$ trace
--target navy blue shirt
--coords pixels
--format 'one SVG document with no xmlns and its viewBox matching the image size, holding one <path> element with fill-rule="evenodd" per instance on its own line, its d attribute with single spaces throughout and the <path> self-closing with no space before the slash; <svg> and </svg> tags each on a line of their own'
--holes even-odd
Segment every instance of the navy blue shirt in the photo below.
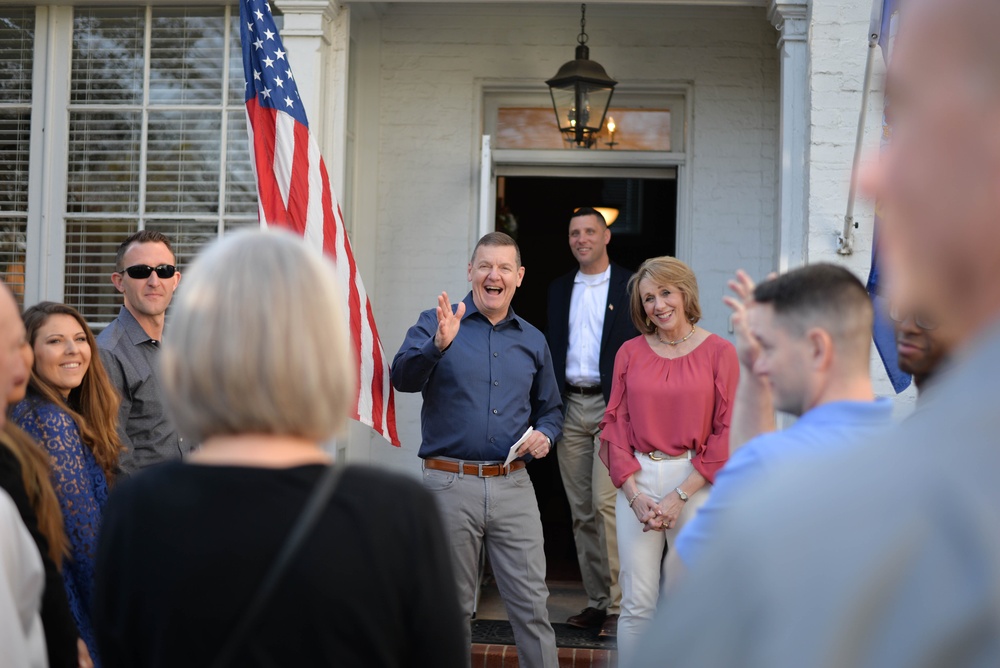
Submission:
<svg viewBox="0 0 1000 668">
<path fill-rule="evenodd" d="M 400 392 L 421 392 L 423 399 L 421 414 L 422 441 L 419 453 L 420 458 L 446 457 L 475 462 L 505 460 L 509 449 L 531 425 L 555 443 L 559 439 L 563 422 L 560 393 L 556 383 L 551 356 L 545 339 L 541 332 L 510 310 L 505 318 L 494 325 L 476 309 L 471 292 L 465 297 L 466 310 L 456 337 L 443 353 L 433 344 L 437 323 L 436 309 L 424 311 L 410 329 L 393 362 L 391 372 L 393 386 Z"/>
</svg>

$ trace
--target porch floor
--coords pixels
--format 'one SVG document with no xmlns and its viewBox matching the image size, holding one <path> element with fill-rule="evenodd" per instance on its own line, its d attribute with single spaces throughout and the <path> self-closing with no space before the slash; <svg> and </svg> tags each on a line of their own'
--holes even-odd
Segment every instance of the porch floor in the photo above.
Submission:
<svg viewBox="0 0 1000 668">
<path fill-rule="evenodd" d="M 549 617 L 555 631 L 560 668 L 614 668 L 617 664 L 614 641 L 604 641 L 597 638 L 597 630 L 587 631 L 572 628 L 564 623 L 567 618 L 580 612 L 587 605 L 587 597 L 580 582 L 558 582 L 550 581 L 548 607 Z M 512 634 L 506 622 L 507 614 L 495 582 L 491 579 L 483 587 L 477 617 L 473 622 L 472 668 L 511 668 L 519 665 Z"/>
</svg>

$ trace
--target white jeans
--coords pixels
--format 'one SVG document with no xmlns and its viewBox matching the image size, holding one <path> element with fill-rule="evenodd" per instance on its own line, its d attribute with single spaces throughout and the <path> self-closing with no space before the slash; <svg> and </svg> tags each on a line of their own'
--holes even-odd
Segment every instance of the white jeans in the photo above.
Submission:
<svg viewBox="0 0 1000 668">
<path fill-rule="evenodd" d="M 622 590 L 621 615 L 618 628 L 618 649 L 619 665 L 628 665 L 638 639 L 654 616 L 660 593 L 667 579 L 666 555 L 678 533 L 707 499 L 710 486 L 706 485 L 688 500 L 673 528 L 666 531 L 642 532 L 643 527 L 628 504 L 625 493 L 619 489 L 616 501 L 617 530 L 620 562 L 619 582 Z M 687 478 L 694 469 L 689 459 L 668 459 L 656 461 L 637 453 L 641 469 L 634 477 L 639 491 L 658 501 L 670 494 Z"/>
</svg>

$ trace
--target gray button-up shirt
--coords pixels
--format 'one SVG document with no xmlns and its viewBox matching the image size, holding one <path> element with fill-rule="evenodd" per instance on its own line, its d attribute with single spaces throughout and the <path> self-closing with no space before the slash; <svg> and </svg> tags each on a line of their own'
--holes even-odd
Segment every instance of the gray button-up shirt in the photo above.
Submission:
<svg viewBox="0 0 1000 668">
<path fill-rule="evenodd" d="M 127 309 L 123 306 L 118 316 L 97 338 L 100 356 L 112 383 L 118 390 L 122 401 L 119 414 L 119 435 L 127 450 L 122 456 L 120 465 L 123 475 L 130 475 L 140 469 L 172 459 L 178 458 L 190 450 L 190 446 L 181 439 L 167 413 L 158 379 L 158 366 L 159 342 L 152 339 Z"/>
</svg>

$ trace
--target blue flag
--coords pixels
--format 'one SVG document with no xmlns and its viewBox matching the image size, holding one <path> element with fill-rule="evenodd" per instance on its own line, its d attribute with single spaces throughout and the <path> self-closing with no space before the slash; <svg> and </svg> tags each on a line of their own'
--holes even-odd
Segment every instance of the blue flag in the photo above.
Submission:
<svg viewBox="0 0 1000 668">
<path fill-rule="evenodd" d="M 867 288 L 873 302 L 874 312 L 873 340 L 894 389 L 897 394 L 908 388 L 912 380 L 910 375 L 901 371 L 898 365 L 898 358 L 894 323 L 889 316 L 889 307 L 888 300 L 879 293 L 880 279 L 878 256 L 878 219 L 876 215 L 875 223 L 876 227 L 872 255 L 872 264 L 867 283 Z"/>
<path fill-rule="evenodd" d="M 889 305 L 880 290 L 884 284 L 880 275 L 879 254 L 879 217 L 876 209 L 871 268 L 867 283 L 867 290 L 872 299 L 875 313 L 873 332 L 873 339 L 888 376 L 896 393 L 904 391 L 911 383 L 911 376 L 899 370 L 894 324 L 889 317 Z M 875 0 L 870 36 L 876 38 L 882 49 L 885 62 L 889 62 L 898 18 L 897 9 L 900 0 Z M 883 114 L 883 125 L 882 144 L 887 143 L 890 135 L 888 126 Z"/>
</svg>

